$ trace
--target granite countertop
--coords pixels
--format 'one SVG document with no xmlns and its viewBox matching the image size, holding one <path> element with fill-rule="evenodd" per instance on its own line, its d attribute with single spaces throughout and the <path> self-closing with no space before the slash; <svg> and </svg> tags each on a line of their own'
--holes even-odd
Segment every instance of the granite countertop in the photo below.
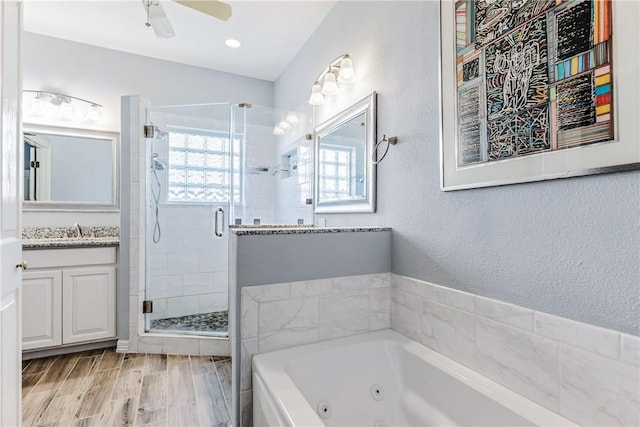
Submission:
<svg viewBox="0 0 640 427">
<path fill-rule="evenodd" d="M 92 238 L 89 237 L 85 238 L 50 239 L 27 239 L 22 241 L 22 249 L 42 249 L 65 248 L 79 248 L 119 246 L 119 238 Z"/>
<path fill-rule="evenodd" d="M 230 225 L 229 228 L 232 229 L 254 229 L 258 228 L 262 229 L 283 228 L 305 228 L 314 227 L 314 224 L 240 224 L 238 225 Z"/>
<path fill-rule="evenodd" d="M 82 235 L 78 233 L 78 228 L 74 227 L 28 227 L 23 229 L 22 234 L 22 245 L 23 249 L 41 249 L 64 248 L 81 248 L 118 246 L 120 242 L 119 233 L 119 227 L 112 226 L 104 227 L 80 227 Z"/>
<path fill-rule="evenodd" d="M 239 236 L 254 235 L 265 235 L 288 234 L 311 234 L 334 233 L 359 232 L 368 232 L 391 231 L 390 227 L 371 226 L 355 227 L 326 227 L 297 226 L 293 227 L 275 227 L 253 228 L 232 228 L 231 232 Z"/>
</svg>

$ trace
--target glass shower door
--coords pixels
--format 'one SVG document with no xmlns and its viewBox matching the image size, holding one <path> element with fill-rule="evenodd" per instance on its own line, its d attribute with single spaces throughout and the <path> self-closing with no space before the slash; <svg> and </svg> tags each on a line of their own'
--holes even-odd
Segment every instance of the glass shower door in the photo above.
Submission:
<svg viewBox="0 0 640 427">
<path fill-rule="evenodd" d="M 280 224 L 297 225 L 300 221 L 310 225 L 313 221 L 311 201 L 312 164 L 311 159 L 312 141 L 305 136 L 311 131 L 310 113 L 301 111 L 294 112 L 246 104 L 236 104 L 231 107 L 231 131 L 234 142 L 238 145 L 241 153 L 238 173 L 234 177 L 234 183 L 239 186 L 239 193 L 234 199 L 232 224 L 253 225 Z"/>
<path fill-rule="evenodd" d="M 240 148 L 235 148 L 230 135 L 230 114 L 229 103 L 186 106 L 157 107 L 149 108 L 147 124 L 154 127 L 154 137 L 147 140 L 145 185 L 147 197 L 145 259 L 146 300 L 152 302 L 152 310 L 145 315 L 145 329 L 149 332 L 170 333 L 224 337 L 228 335 L 228 224 L 232 198 L 238 197 L 239 188 L 234 182 L 234 165 L 239 164 Z"/>
</svg>

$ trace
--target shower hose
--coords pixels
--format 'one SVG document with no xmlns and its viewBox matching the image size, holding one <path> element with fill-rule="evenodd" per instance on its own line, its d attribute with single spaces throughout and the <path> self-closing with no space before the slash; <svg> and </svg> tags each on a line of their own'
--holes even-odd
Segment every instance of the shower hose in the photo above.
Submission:
<svg viewBox="0 0 640 427">
<path fill-rule="evenodd" d="M 159 204 L 161 192 L 161 184 L 157 172 L 157 168 L 152 163 L 152 169 L 156 184 L 157 189 L 156 190 L 152 184 L 151 186 L 151 191 L 154 202 L 155 208 L 155 222 L 152 237 L 154 243 L 158 243 L 161 238 L 161 230 L 159 220 Z"/>
</svg>

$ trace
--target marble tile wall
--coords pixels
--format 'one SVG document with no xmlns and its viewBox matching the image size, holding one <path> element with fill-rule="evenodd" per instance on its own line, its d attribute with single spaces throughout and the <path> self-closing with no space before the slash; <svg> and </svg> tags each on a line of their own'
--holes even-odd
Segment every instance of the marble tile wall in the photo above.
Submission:
<svg viewBox="0 0 640 427">
<path fill-rule="evenodd" d="M 241 333 L 240 404 L 243 426 L 250 426 L 251 404 L 251 358 L 254 354 L 329 339 L 389 328 L 390 324 L 391 290 L 389 273 L 332 278 L 300 282 L 284 283 L 246 287 L 241 288 Z"/>
<path fill-rule="evenodd" d="M 640 425 L 640 338 L 555 316 L 407 277 L 391 274 L 391 328 L 469 367 L 538 403 L 582 425 L 612 426 L 625 425 Z"/>
</svg>

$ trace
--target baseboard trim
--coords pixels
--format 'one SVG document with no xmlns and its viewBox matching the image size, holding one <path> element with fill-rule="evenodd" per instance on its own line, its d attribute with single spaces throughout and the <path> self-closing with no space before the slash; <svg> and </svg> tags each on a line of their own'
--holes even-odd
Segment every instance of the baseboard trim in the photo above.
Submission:
<svg viewBox="0 0 640 427">
<path fill-rule="evenodd" d="M 102 349 L 105 348 L 112 348 L 116 346 L 116 340 L 106 340 L 92 343 L 75 344 L 39 350 L 30 350 L 22 352 L 22 360 L 28 360 L 32 359 L 59 355 L 62 354 L 70 354 L 78 352 Z"/>
<path fill-rule="evenodd" d="M 117 341 L 116 352 L 119 353 L 127 353 L 129 350 L 129 341 L 127 340 L 119 340 Z"/>
</svg>

